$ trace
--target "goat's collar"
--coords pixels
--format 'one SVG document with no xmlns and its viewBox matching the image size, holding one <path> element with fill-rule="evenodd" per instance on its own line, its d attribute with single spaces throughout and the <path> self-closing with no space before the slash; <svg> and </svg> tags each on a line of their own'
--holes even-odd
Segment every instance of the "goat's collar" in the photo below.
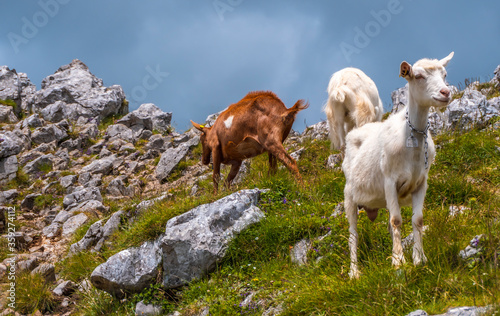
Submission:
<svg viewBox="0 0 500 316">
<path fill-rule="evenodd" d="M 428 135 L 428 130 L 430 125 L 428 121 L 426 126 L 424 130 L 422 131 L 415 128 L 410 122 L 408 109 L 406 109 L 406 113 L 405 116 L 407 124 L 410 129 L 410 136 L 407 138 L 406 143 L 406 147 L 410 148 L 419 147 L 418 145 L 418 141 L 413 134 L 414 132 L 418 133 L 422 135 L 424 140 L 424 156 L 425 168 L 428 169 L 428 143 L 427 139 Z"/>
</svg>

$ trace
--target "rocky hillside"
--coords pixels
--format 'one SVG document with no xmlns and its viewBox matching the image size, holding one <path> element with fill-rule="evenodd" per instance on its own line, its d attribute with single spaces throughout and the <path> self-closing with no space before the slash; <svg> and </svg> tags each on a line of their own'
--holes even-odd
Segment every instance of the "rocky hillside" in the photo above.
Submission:
<svg viewBox="0 0 500 316">
<path fill-rule="evenodd" d="M 120 86 L 106 87 L 80 60 L 74 60 L 43 80 L 39 91 L 26 75 L 4 66 L 0 68 L 0 278 L 3 294 L 0 298 L 0 315 L 21 314 L 45 315 L 162 313 L 174 315 L 250 315 L 347 314 L 345 309 L 317 302 L 331 301 L 311 293 L 334 293 L 349 284 L 346 275 L 347 228 L 342 213 L 343 176 L 340 170 L 340 154 L 329 153 L 328 128 L 324 121 L 310 127 L 300 134 L 293 131 L 284 145 L 298 162 L 307 185 L 300 187 L 284 169 L 275 176 L 268 177 L 265 156 L 245 161 L 232 189 L 212 195 L 211 168 L 200 164 L 201 150 L 198 132 L 193 130 L 178 134 L 170 124 L 172 116 L 150 102 L 129 113 L 127 98 Z M 499 228 L 499 161 L 500 65 L 489 82 L 469 84 L 463 91 L 456 90 L 454 99 L 444 112 L 433 112 L 430 116 L 431 128 L 439 148 L 431 179 L 424 217 L 430 220 L 426 241 L 431 244 L 440 228 L 433 222 L 446 221 L 453 227 L 470 219 L 470 226 L 462 231 L 454 228 L 447 247 L 429 246 L 436 251 L 435 263 L 447 258 L 445 279 L 464 272 L 471 277 L 456 287 L 474 282 L 481 285 L 459 291 L 426 270 L 427 282 L 435 285 L 433 289 L 422 290 L 435 299 L 407 296 L 412 302 L 384 313 L 397 314 L 431 306 L 431 312 L 472 301 L 492 311 L 499 298 L 493 294 L 498 288 L 498 234 L 491 234 L 491 228 Z M 398 280 L 385 257 L 390 246 L 389 234 L 381 228 L 388 217 L 381 216 L 372 241 L 368 240 L 370 226 L 364 224 L 361 241 L 377 249 L 383 245 L 378 256 L 362 255 L 369 265 L 384 265 L 385 276 L 366 274 L 383 283 L 387 275 Z M 366 284 L 354 301 L 368 294 L 377 308 L 353 309 L 352 314 L 379 314 L 388 297 L 369 294 L 375 287 Z M 338 277 L 339 288 L 320 287 L 313 291 L 309 284 L 319 280 L 307 278 L 326 269 Z M 393 93 L 394 113 L 406 104 L 407 89 L 403 87 Z M 418 277 L 418 267 L 404 267 L 408 292 L 420 284 L 408 285 Z M 462 170 L 445 152 L 463 152 L 459 161 L 470 167 Z M 453 182 L 455 173 L 465 177 L 467 183 Z M 487 211 L 488 220 L 477 224 L 478 215 Z M 209 126 L 217 118 L 217 114 L 207 117 Z M 413 240 L 410 234 L 405 240 L 408 250 Z M 427 315 L 422 310 L 411 315 Z M 256 267 L 265 271 L 257 274 Z"/>
</svg>

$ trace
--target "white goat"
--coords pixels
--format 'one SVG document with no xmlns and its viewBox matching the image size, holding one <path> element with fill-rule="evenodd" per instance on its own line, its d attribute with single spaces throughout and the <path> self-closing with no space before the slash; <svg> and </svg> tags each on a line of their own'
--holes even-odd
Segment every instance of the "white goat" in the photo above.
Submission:
<svg viewBox="0 0 500 316">
<path fill-rule="evenodd" d="M 323 109 L 326 114 L 330 129 L 330 137 L 333 148 L 343 150 L 345 146 L 345 135 L 355 127 L 360 127 L 367 123 L 373 122 L 381 120 L 383 112 L 383 105 L 380 99 L 376 85 L 365 73 L 358 69 L 354 68 L 345 68 L 334 73 L 330 80 L 327 91 L 329 95 L 328 100 Z"/>
<path fill-rule="evenodd" d="M 409 99 L 408 106 L 385 121 L 367 124 L 349 133 L 346 140 L 346 154 L 342 167 L 347 180 L 344 191 L 346 215 L 350 226 L 349 230 L 350 234 L 349 242 L 351 261 L 350 278 L 358 278 L 357 253 L 358 236 L 357 231 L 358 207 L 365 209 L 369 218 L 373 221 L 377 216 L 379 208 L 388 208 L 390 215 L 389 225 L 393 241 L 392 264 L 396 267 L 405 262 L 401 241 L 401 233 L 400 229 L 402 222 L 400 207 L 412 205 L 413 211 L 412 223 L 414 237 L 413 262 L 417 265 L 426 261 L 422 245 L 423 205 L 427 187 L 428 170 L 435 156 L 435 148 L 428 127 L 428 114 L 430 106 L 439 107 L 447 106 L 451 99 L 451 93 L 445 82 L 446 72 L 445 67 L 453 56 L 453 52 L 441 60 L 420 59 L 412 66 L 405 61 L 400 64 L 400 73 L 409 83 Z"/>
</svg>

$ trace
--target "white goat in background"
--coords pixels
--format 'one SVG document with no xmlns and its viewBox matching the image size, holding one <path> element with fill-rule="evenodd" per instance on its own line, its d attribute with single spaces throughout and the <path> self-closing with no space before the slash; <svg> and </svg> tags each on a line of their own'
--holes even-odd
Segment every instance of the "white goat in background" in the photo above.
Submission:
<svg viewBox="0 0 500 316">
<path fill-rule="evenodd" d="M 375 83 L 365 73 L 358 69 L 354 68 L 345 68 L 334 73 L 330 80 L 327 91 L 329 95 L 328 100 L 323 109 L 326 114 L 330 129 L 330 137 L 333 148 L 343 150 L 345 146 L 345 136 L 355 127 L 360 127 L 367 123 L 373 122 L 381 120 L 383 112 L 383 105 L 378 93 Z"/>
<path fill-rule="evenodd" d="M 409 99 L 408 106 L 385 121 L 368 124 L 349 133 L 346 140 L 346 155 L 342 166 L 346 179 L 346 183 L 344 191 L 346 216 L 348 217 L 350 234 L 349 243 L 351 260 L 350 277 L 358 278 L 357 251 L 358 238 L 357 229 L 358 207 L 363 207 L 372 221 L 377 217 L 378 208 L 388 208 L 390 215 L 389 225 L 393 239 L 392 264 L 396 267 L 405 262 L 401 241 L 401 228 L 402 220 L 400 207 L 412 205 L 413 211 L 412 222 L 414 238 L 413 262 L 417 265 L 426 261 L 422 245 L 423 205 L 426 192 L 429 167 L 435 156 L 435 148 L 428 127 L 428 113 L 431 106 L 438 108 L 447 106 L 451 99 L 451 92 L 445 82 L 446 72 L 445 67 L 453 56 L 453 52 L 441 60 L 421 59 L 412 66 L 405 61 L 400 64 L 400 75 L 409 82 Z"/>
</svg>

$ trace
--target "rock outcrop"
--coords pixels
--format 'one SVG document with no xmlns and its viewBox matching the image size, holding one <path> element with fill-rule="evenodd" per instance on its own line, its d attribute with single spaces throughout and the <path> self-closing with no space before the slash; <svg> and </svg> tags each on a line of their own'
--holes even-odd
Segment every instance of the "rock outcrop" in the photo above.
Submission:
<svg viewBox="0 0 500 316">
<path fill-rule="evenodd" d="M 161 266 L 163 273 L 163 283 L 166 288 L 175 288 L 201 277 L 215 268 L 215 264 L 223 257 L 229 242 L 236 234 L 248 226 L 261 220 L 264 216 L 263 212 L 256 206 L 262 191 L 258 189 L 240 191 L 232 194 L 213 203 L 201 205 L 179 216 L 173 218 L 167 222 L 164 234 L 154 241 L 147 242 L 136 248 L 130 248 L 117 253 L 95 269 L 91 276 L 91 280 L 95 287 L 99 288 L 119 297 L 128 292 L 139 292 L 148 286 L 157 275 Z M 91 235 L 99 235 L 100 224 L 93 224 Z"/>
<path fill-rule="evenodd" d="M 117 85 L 105 87 L 102 80 L 93 75 L 85 64 L 76 58 L 70 64 L 60 67 L 54 74 L 42 79 L 41 90 L 37 91 L 35 95 L 33 108 L 34 112 L 38 113 L 47 121 L 55 123 L 63 119 L 71 120 L 80 124 L 84 124 L 90 121 L 95 120 L 99 121 L 109 116 L 118 114 L 126 114 L 128 111 L 128 105 L 125 99 L 125 95 L 121 87 Z"/>
</svg>

